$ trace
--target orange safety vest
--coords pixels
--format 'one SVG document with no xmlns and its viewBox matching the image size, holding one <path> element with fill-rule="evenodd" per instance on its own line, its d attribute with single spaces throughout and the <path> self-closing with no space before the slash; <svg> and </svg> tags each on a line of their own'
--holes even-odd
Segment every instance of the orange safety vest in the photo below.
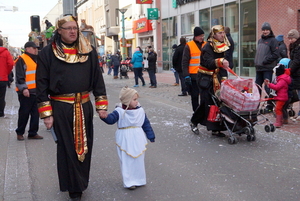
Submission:
<svg viewBox="0 0 300 201">
<path fill-rule="evenodd" d="M 189 63 L 189 73 L 192 74 L 196 74 L 198 73 L 198 69 L 200 65 L 200 59 L 201 51 L 198 47 L 194 40 L 190 41 L 186 44 L 189 46 L 190 52 L 190 58 L 191 56 Z M 204 41 L 201 47 L 201 48 L 207 43 L 205 42 Z"/>
<path fill-rule="evenodd" d="M 21 56 L 24 61 L 26 65 L 26 69 L 25 76 L 26 76 L 25 81 L 28 89 L 32 89 L 36 88 L 36 70 L 37 66 L 36 62 L 34 62 L 31 58 L 31 57 L 26 54 L 22 54 Z M 20 91 L 19 90 L 16 86 L 16 91 Z"/>
</svg>

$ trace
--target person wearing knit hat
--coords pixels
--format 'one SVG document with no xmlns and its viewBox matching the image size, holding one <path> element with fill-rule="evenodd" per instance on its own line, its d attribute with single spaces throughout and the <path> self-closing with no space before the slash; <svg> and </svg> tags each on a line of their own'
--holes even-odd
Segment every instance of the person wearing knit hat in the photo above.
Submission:
<svg viewBox="0 0 300 201">
<path fill-rule="evenodd" d="M 273 70 L 273 68 L 277 65 L 278 59 L 280 56 L 278 46 L 278 41 L 277 41 L 269 23 L 268 22 L 264 22 L 262 26 L 262 33 L 261 37 L 258 41 L 254 63 L 256 70 L 256 82 L 260 87 L 263 84 L 265 79 L 272 80 Z M 273 112 L 273 105 L 272 101 L 268 101 L 267 105 L 264 112 L 266 113 Z M 268 95 L 270 94 L 270 90 L 268 87 L 264 87 Z M 261 89 L 260 92 L 261 94 Z"/>
<path fill-rule="evenodd" d="M 221 81 L 227 79 L 227 70 L 225 69 L 230 69 L 229 64 L 227 52 L 231 45 L 226 36 L 225 30 L 223 25 L 214 25 L 211 29 L 211 31 L 207 39 L 207 42 L 202 49 L 200 61 L 200 65 L 198 75 L 198 80 L 197 82 L 200 89 L 200 96 L 201 98 L 199 107 L 194 112 L 190 121 L 191 130 L 195 133 L 194 130 L 198 130 L 197 125 L 200 124 L 206 127 L 206 130 L 211 131 L 211 134 L 218 137 L 225 137 L 225 133 L 220 132 L 225 130 L 224 125 L 219 122 L 212 122 L 207 120 L 208 118 L 210 105 L 214 105 L 214 101 L 211 96 L 216 94 L 220 89 Z"/>
<path fill-rule="evenodd" d="M 292 29 L 288 32 L 287 37 L 290 39 L 298 39 L 299 38 L 299 34 L 298 30 L 294 29 Z"/>
<path fill-rule="evenodd" d="M 284 35 L 281 34 L 281 35 L 276 36 L 276 40 L 278 41 L 278 45 L 279 57 L 277 60 L 277 64 L 282 58 L 288 58 L 287 51 L 287 47 L 285 43 L 284 42 Z"/>
<path fill-rule="evenodd" d="M 37 59 L 36 82 L 36 98 L 38 105 L 40 117 L 44 122 L 47 129 L 52 128 L 56 135 L 58 145 L 57 148 L 57 167 L 59 183 L 59 187 L 62 192 L 69 192 L 69 197 L 73 200 L 81 200 L 82 193 L 87 189 L 89 183 L 89 179 L 92 156 L 94 134 L 93 125 L 93 118 L 94 114 L 91 96 L 94 96 L 94 107 L 99 116 L 103 117 L 107 115 L 108 102 L 107 98 L 105 85 L 102 73 L 99 67 L 98 55 L 96 50 L 83 35 L 79 29 L 76 16 L 67 15 L 60 18 L 56 24 L 56 30 L 52 42 L 41 50 Z"/>
<path fill-rule="evenodd" d="M 282 64 L 278 64 L 273 70 L 275 71 L 276 79 L 276 83 L 270 83 L 270 80 L 266 79 L 265 81 L 264 79 L 264 83 L 267 87 L 276 91 L 276 95 L 274 98 L 276 101 L 275 111 L 276 115 L 276 121 L 273 125 L 277 128 L 279 128 L 282 126 L 283 122 L 283 108 L 286 102 L 289 99 L 288 94 L 288 90 L 289 86 L 291 83 L 291 77 L 287 74 L 285 72 L 285 66 Z"/>
<path fill-rule="evenodd" d="M 292 85 L 294 90 L 297 90 L 299 96 L 300 92 L 300 70 L 299 66 L 300 60 L 300 39 L 298 30 L 294 29 L 292 29 L 288 32 L 287 36 L 290 43 L 289 46 L 289 52 L 290 60 L 289 65 L 290 71 L 290 75 L 292 79 Z M 297 117 L 296 115 L 293 120 L 295 121 L 300 119 L 300 111 L 299 109 Z M 299 105 L 300 107 L 300 103 L 299 101 Z"/>
<path fill-rule="evenodd" d="M 182 58 L 182 74 L 185 80 L 185 84 L 189 94 L 191 95 L 192 108 L 194 112 L 199 105 L 199 90 L 197 84 L 197 78 L 198 70 L 200 63 L 201 48 L 207 43 L 204 40 L 204 31 L 199 27 L 195 27 L 193 32 L 194 36 L 192 40 L 186 43 L 183 53 Z"/>
<path fill-rule="evenodd" d="M 102 116 L 101 120 L 110 125 L 117 123 L 118 128 L 115 133 L 117 150 L 118 156 L 119 156 L 121 172 L 123 181 L 123 187 L 133 191 L 137 187 L 146 185 L 146 179 L 145 164 L 144 160 L 147 142 L 146 136 L 150 142 L 155 142 L 155 134 L 152 128 L 149 120 L 146 115 L 144 110 L 139 104 L 138 100 L 139 96 L 136 90 L 129 88 L 126 86 L 121 89 L 119 96 L 121 103 L 116 106 L 115 110 L 104 118 Z"/>
</svg>

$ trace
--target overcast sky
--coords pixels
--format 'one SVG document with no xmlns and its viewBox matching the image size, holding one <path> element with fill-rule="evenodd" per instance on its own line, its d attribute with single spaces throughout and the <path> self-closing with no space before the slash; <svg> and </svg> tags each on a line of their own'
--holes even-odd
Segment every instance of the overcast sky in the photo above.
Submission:
<svg viewBox="0 0 300 201">
<path fill-rule="evenodd" d="M 41 21 L 49 11 L 57 4 L 58 0 L 0 0 L 0 31 L 2 31 L 0 34 L 3 36 L 8 36 L 10 46 L 19 47 L 23 47 L 28 40 L 28 35 L 31 31 L 30 16 L 35 15 L 39 15 Z M 12 6 L 18 7 L 18 11 L 13 12 L 11 11 L 4 11 L 3 7 L 6 7 L 8 9 L 12 8 Z"/>
</svg>

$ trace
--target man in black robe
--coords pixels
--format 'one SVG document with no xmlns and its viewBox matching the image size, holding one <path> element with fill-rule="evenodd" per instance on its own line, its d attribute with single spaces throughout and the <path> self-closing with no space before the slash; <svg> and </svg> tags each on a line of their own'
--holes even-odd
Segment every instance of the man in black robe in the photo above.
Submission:
<svg viewBox="0 0 300 201">
<path fill-rule="evenodd" d="M 219 90 L 221 81 L 227 79 L 227 69 L 229 69 L 229 62 L 225 58 L 225 53 L 229 48 L 230 44 L 225 34 L 223 25 L 216 25 L 211 28 L 211 32 L 204 47 L 203 46 L 200 61 L 200 66 L 198 72 L 197 80 L 197 84 L 199 88 L 201 100 L 199 106 L 194 113 L 191 119 L 191 124 L 196 125 L 199 123 L 207 128 L 208 131 L 212 131 L 212 135 L 215 135 L 219 137 L 223 137 L 226 135 L 221 132 L 222 130 L 226 130 L 223 125 L 218 122 L 213 122 L 207 120 L 210 109 L 210 105 L 215 105 L 212 96 L 216 94 Z"/>
<path fill-rule="evenodd" d="M 96 50 L 91 46 L 79 30 L 77 20 L 74 16 L 68 15 L 57 21 L 55 34 L 52 43 L 42 49 L 39 55 L 36 75 L 37 93 L 37 99 L 40 115 L 48 129 L 53 128 L 57 138 L 57 165 L 60 189 L 62 191 L 68 191 L 71 200 L 80 200 L 83 191 L 88 187 L 93 139 L 93 107 L 90 98 L 90 93 L 94 94 L 96 110 L 100 117 L 107 115 L 107 101 L 105 85 L 99 66 Z"/>
</svg>

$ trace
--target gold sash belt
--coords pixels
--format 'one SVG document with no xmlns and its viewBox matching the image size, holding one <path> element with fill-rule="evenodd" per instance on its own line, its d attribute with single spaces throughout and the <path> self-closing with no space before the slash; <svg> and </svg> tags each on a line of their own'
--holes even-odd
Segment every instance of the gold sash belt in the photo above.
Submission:
<svg viewBox="0 0 300 201">
<path fill-rule="evenodd" d="M 127 126 L 129 127 L 124 127 L 118 129 L 125 129 L 136 128 L 140 128 L 137 126 Z"/>
<path fill-rule="evenodd" d="M 59 101 L 72 104 L 74 105 L 73 114 L 73 126 L 74 144 L 77 155 L 79 161 L 83 162 L 85 158 L 85 155 L 88 151 L 86 133 L 85 123 L 83 111 L 82 104 L 87 102 L 90 100 L 89 96 L 89 92 L 81 92 L 83 93 L 78 93 L 66 94 L 51 96 L 50 97 L 52 100 Z"/>
<path fill-rule="evenodd" d="M 211 75 L 213 79 L 213 86 L 214 92 L 215 92 L 220 89 L 220 85 L 221 86 L 219 81 L 217 75 L 219 72 L 219 68 L 217 68 L 214 70 L 209 70 L 201 66 L 200 66 L 198 70 L 198 72 L 204 74 Z"/>
</svg>

